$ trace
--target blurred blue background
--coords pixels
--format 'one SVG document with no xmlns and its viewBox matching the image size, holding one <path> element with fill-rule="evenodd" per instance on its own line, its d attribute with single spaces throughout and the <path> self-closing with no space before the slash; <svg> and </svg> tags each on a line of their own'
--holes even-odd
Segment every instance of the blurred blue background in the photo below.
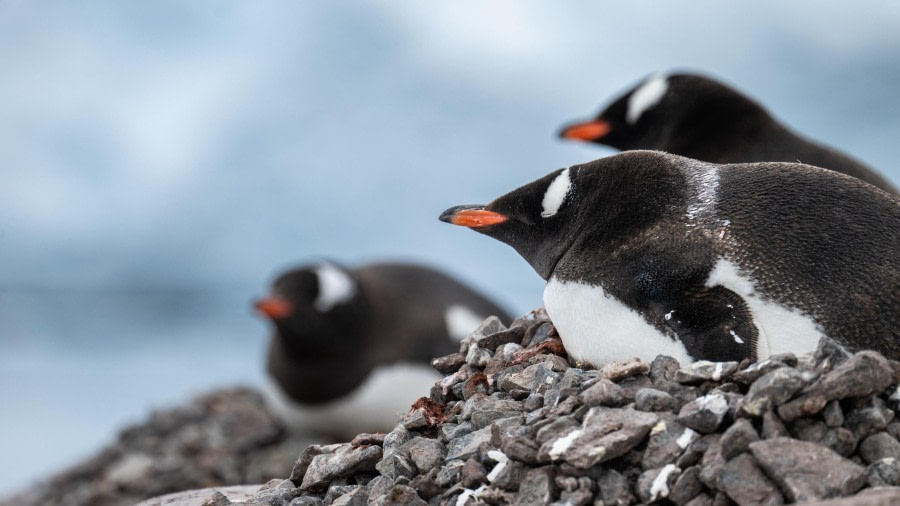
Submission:
<svg viewBox="0 0 900 506">
<path fill-rule="evenodd" d="M 484 202 L 556 168 L 611 154 L 611 150 L 558 142 L 554 136 L 561 123 L 594 114 L 607 101 L 653 71 L 673 69 L 699 69 L 737 85 L 798 131 L 843 149 L 899 182 L 900 96 L 900 2 L 860 1 L 853 4 L 765 1 L 743 4 L 708 0 L 689 3 L 485 1 L 458 2 L 0 2 L 0 352 L 0 496 L 84 457 L 112 438 L 116 428 L 216 385 L 259 384 L 266 327 L 251 314 L 249 303 L 281 269 L 312 258 L 328 257 L 349 262 L 402 257 L 438 266 L 478 286 L 518 314 L 540 305 L 542 282 L 512 250 L 498 242 L 437 222 L 438 213 L 453 204 Z"/>
</svg>

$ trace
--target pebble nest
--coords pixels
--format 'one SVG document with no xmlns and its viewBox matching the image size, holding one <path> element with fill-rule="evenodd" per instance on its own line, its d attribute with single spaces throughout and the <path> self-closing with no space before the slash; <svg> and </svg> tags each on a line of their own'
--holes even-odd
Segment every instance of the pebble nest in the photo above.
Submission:
<svg viewBox="0 0 900 506">
<path fill-rule="evenodd" d="M 769 504 L 828 501 L 822 504 L 900 504 L 900 393 L 900 364 L 870 350 L 852 354 L 830 339 L 823 339 L 813 355 L 779 354 L 757 363 L 702 361 L 683 366 L 671 357 L 659 356 L 651 363 L 634 360 L 590 370 L 568 361 L 546 313 L 538 311 L 505 327 L 495 318 L 489 318 L 461 344 L 461 352 L 434 360 L 432 365 L 446 376 L 434 385 L 429 397 L 419 399 L 399 425 L 388 434 L 360 434 L 352 443 L 308 446 L 300 455 L 289 478 L 269 481 L 249 502 L 232 502 L 219 493 L 207 498 L 205 505 L 385 505 L 558 504 L 563 505 L 660 503 L 682 505 Z"/>
</svg>

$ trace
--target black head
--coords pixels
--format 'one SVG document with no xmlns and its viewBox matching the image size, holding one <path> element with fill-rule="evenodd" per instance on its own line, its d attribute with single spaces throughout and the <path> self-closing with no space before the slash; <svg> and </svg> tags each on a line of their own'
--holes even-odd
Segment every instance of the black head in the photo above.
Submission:
<svg viewBox="0 0 900 506">
<path fill-rule="evenodd" d="M 281 275 L 274 281 L 269 296 L 254 302 L 257 312 L 271 321 L 277 329 L 277 338 L 282 339 L 285 347 L 304 356 L 314 357 L 322 353 L 338 353 L 358 345 L 354 340 L 365 316 L 366 306 L 359 284 L 351 272 L 331 261 L 294 269 Z"/>
<path fill-rule="evenodd" d="M 664 216 L 682 193 L 683 178 L 673 162 L 680 158 L 657 152 L 633 151 L 558 170 L 504 195 L 486 205 L 467 205 L 450 208 L 439 217 L 442 221 L 468 227 L 510 245 L 526 259 L 542 278 L 549 279 L 560 260 L 574 246 L 588 242 L 591 248 L 599 253 L 613 250 L 636 230 L 644 228 Z"/>
<path fill-rule="evenodd" d="M 645 79 L 622 96 L 616 99 L 593 120 L 573 123 L 563 127 L 559 134 L 561 138 L 604 144 L 621 150 L 638 149 L 656 149 L 680 154 L 676 145 L 705 138 L 724 129 L 744 124 L 751 119 L 769 116 L 757 103 L 721 82 L 697 74 L 656 74 Z"/>
</svg>

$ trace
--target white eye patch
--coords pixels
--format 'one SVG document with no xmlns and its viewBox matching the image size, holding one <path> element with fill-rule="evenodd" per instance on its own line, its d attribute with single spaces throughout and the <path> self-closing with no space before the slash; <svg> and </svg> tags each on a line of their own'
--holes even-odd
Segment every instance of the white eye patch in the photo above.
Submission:
<svg viewBox="0 0 900 506">
<path fill-rule="evenodd" d="M 318 278 L 319 290 L 318 295 L 313 304 L 316 309 L 321 312 L 326 312 L 336 305 L 350 300 L 356 292 L 355 283 L 345 272 L 331 264 L 323 263 L 316 268 L 315 272 Z"/>
<path fill-rule="evenodd" d="M 571 189 L 571 180 L 569 176 L 569 169 L 566 168 L 554 179 L 548 187 L 544 195 L 542 203 L 542 208 L 541 217 L 547 218 L 555 215 L 558 211 L 564 200 Z"/>
<path fill-rule="evenodd" d="M 626 122 L 632 125 L 638 121 L 645 111 L 657 104 L 665 94 L 668 89 L 668 82 L 666 76 L 659 74 L 651 77 L 636 90 L 631 94 L 628 100 L 628 108 L 626 114 Z"/>
</svg>

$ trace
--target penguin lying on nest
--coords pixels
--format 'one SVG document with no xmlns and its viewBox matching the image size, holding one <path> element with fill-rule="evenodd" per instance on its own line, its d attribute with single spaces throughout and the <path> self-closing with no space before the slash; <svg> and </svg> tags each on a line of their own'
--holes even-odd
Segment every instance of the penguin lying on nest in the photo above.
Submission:
<svg viewBox="0 0 900 506">
<path fill-rule="evenodd" d="M 513 246 L 547 282 L 543 297 L 546 308 L 571 358 L 597 366 L 635 356 L 648 361 L 661 353 L 683 360 L 761 360 L 774 353 L 814 351 L 820 336 L 826 335 L 853 349 L 874 349 L 895 360 L 900 354 L 900 198 L 849 176 L 811 166 L 783 162 L 719 165 L 654 151 L 631 151 L 554 172 L 483 205 L 456 206 L 442 213 L 440 220 L 471 228 Z"/>
<path fill-rule="evenodd" d="M 593 120 L 577 122 L 564 127 L 559 134 L 562 138 L 604 144 L 621 150 L 654 149 L 715 163 L 738 163 L 771 161 L 800 162 L 837 171 L 856 177 L 896 195 L 898 191 L 885 178 L 866 165 L 838 151 L 799 136 L 778 121 L 758 103 L 720 82 L 695 74 L 653 75 L 614 101 Z"/>
<path fill-rule="evenodd" d="M 507 313 L 489 299 L 447 275 L 426 267 L 399 263 L 368 264 L 350 270 L 331 261 L 302 267 L 282 274 L 274 282 L 269 296 L 256 302 L 257 311 L 271 321 L 275 329 L 268 348 L 267 373 L 270 383 L 267 393 L 275 412 L 291 427 L 350 438 L 360 433 L 390 430 L 418 397 L 428 395 L 431 385 L 441 376 L 430 367 L 430 359 L 458 351 L 460 340 L 476 329 L 486 316 L 496 315 L 507 324 L 512 320 Z"/>
</svg>

